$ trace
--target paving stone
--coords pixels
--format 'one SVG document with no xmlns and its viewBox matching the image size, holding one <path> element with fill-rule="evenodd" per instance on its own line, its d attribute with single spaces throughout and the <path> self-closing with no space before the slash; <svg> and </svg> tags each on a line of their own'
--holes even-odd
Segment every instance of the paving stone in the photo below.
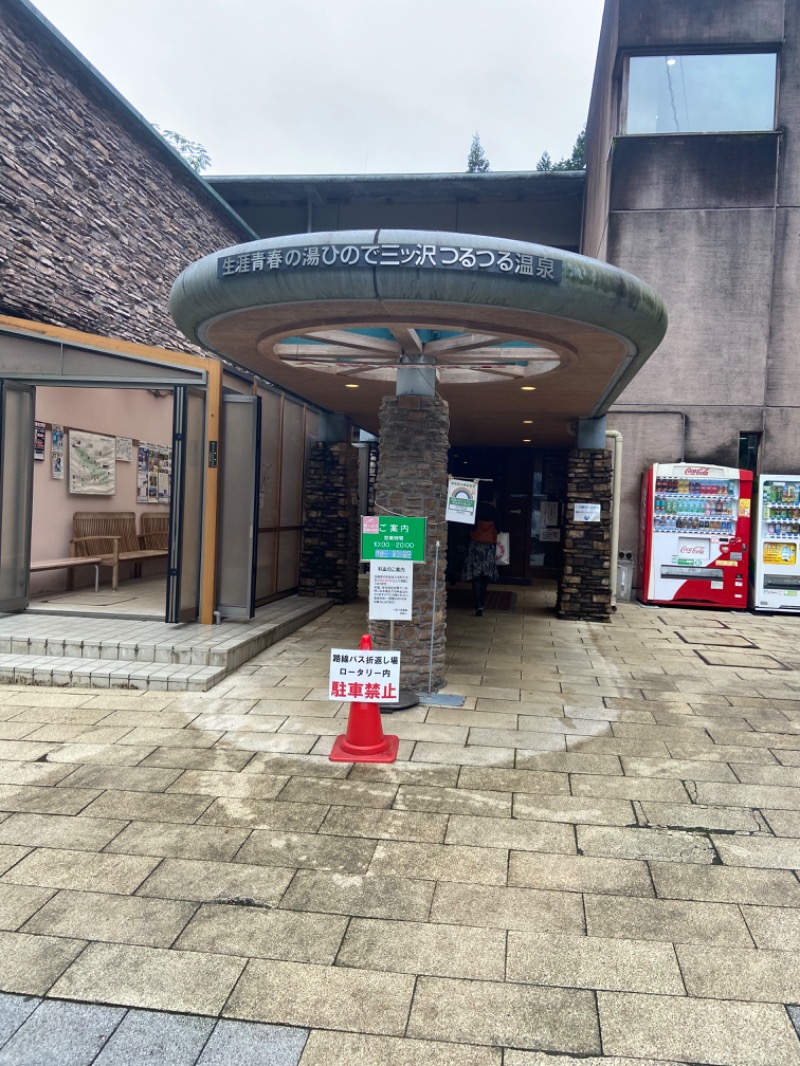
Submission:
<svg viewBox="0 0 800 1066">
<path fill-rule="evenodd" d="M 219 1014 L 244 968 L 245 960 L 223 955 L 169 950 L 117 944 L 94 943 L 89 945 L 47 993 L 54 997 L 115 1003 L 132 1006 L 199 1014 Z"/>
<path fill-rule="evenodd" d="M 684 995 L 684 988 L 673 946 L 637 940 L 625 940 L 592 936 L 577 936 L 513 931 L 509 933 L 507 977 L 509 981 L 540 985 Z"/>
<path fill-rule="evenodd" d="M 575 893 L 466 884 L 443 881 L 437 884 L 430 915 L 430 921 L 496 929 L 533 930 L 582 933 L 584 929 L 584 916 L 581 898 Z"/>
<path fill-rule="evenodd" d="M 237 771 L 246 767 L 255 756 L 252 752 L 218 748 L 207 749 L 156 748 L 138 764 L 144 767 L 159 767 L 185 769 L 199 769 L 213 771 Z"/>
<path fill-rule="evenodd" d="M 10 761 L 0 762 L 0 782 L 6 784 L 29 785 L 49 785 L 56 784 L 73 772 L 75 768 L 68 764 L 52 765 L 37 762 L 35 763 Z"/>
<path fill-rule="evenodd" d="M 419 977 L 407 1031 L 409 1036 L 436 1040 L 451 1039 L 454 1032 L 465 1042 L 484 1045 L 600 1053 L 600 1042 L 594 996 L 591 992 L 556 989 L 534 988 L 518 984 L 472 981 L 458 981 L 429 977 Z"/>
<path fill-rule="evenodd" d="M 195 822 L 210 805 L 212 801 L 211 797 L 206 795 L 153 794 L 108 790 L 86 808 L 85 813 L 92 818 L 116 818 L 140 821 L 171 822 L 186 824 Z"/>
<path fill-rule="evenodd" d="M 517 768 L 523 768 L 535 771 L 542 771 L 577 774 L 612 775 L 620 775 L 622 771 L 620 758 L 616 755 L 590 754 L 586 752 L 542 752 L 518 751 L 516 762 Z"/>
<path fill-rule="evenodd" d="M 200 817 L 197 824 L 209 824 L 307 832 L 317 832 L 330 808 L 319 804 L 306 804 L 271 800 L 241 799 L 230 797 L 221 797 L 213 802 Z"/>
<path fill-rule="evenodd" d="M 435 887 L 433 882 L 391 877 L 352 875 L 305 870 L 297 870 L 288 889 L 280 902 L 281 908 L 285 909 L 424 922 L 428 918 Z"/>
<path fill-rule="evenodd" d="M 800 1059 L 797 1037 L 782 1006 L 622 993 L 600 992 L 598 998 L 604 1053 L 610 1055 L 642 1055 L 719 1066 L 796 1066 Z"/>
<path fill-rule="evenodd" d="M 69 1066 L 90 1066 L 103 1046 L 122 1020 L 125 1011 L 118 1008 L 72 1003 L 42 1002 L 0 1052 L 0 1065 L 5 1066 Z"/>
<path fill-rule="evenodd" d="M 260 830 L 254 830 L 236 856 L 236 862 L 326 870 L 342 873 L 366 873 L 375 852 L 375 842 L 371 840 L 351 840 L 346 838 L 298 833 L 285 833 Z"/>
<path fill-rule="evenodd" d="M 195 904 L 171 902 L 95 892 L 74 892 L 66 891 L 57 893 L 36 912 L 25 925 L 24 932 L 62 936 L 77 939 L 105 941 L 161 947 L 169 947 L 195 912 Z"/>
<path fill-rule="evenodd" d="M 680 945 L 676 948 L 689 996 L 719 999 L 783 1003 L 800 1001 L 800 953 L 786 950 L 776 951 L 749 949 L 698 947 L 691 945 Z"/>
<path fill-rule="evenodd" d="M 730 866 L 751 867 L 800 870 L 800 840 L 789 838 L 774 838 L 765 835 L 748 837 L 738 836 L 713 836 L 715 846 L 724 864 Z"/>
<path fill-rule="evenodd" d="M 712 782 L 697 782 L 696 802 L 702 804 L 754 808 L 763 807 L 781 810 L 800 810 L 800 788 L 774 785 L 734 785 Z"/>
<path fill-rule="evenodd" d="M 509 1049 L 505 1051 L 504 1060 L 505 1066 L 681 1066 L 678 1063 L 652 1059 L 610 1057 L 604 1056 L 600 1058 L 592 1056 L 553 1056 L 547 1053 L 520 1051 Z"/>
<path fill-rule="evenodd" d="M 742 911 L 756 945 L 760 948 L 800 952 L 800 911 L 764 906 L 743 906 Z"/>
<path fill-rule="evenodd" d="M 86 808 L 100 793 L 96 790 L 83 789 L 52 788 L 41 786 L 24 786 L 0 785 L 0 810 L 48 814 L 75 815 Z"/>
<path fill-rule="evenodd" d="M 410 810 L 448 814 L 454 813 L 496 817 L 511 817 L 512 799 L 510 792 L 499 791 L 499 784 L 495 790 L 480 790 L 457 787 L 434 787 L 426 785 L 400 785 L 394 805 L 398 810 Z M 469 767 L 463 769 L 475 769 Z"/>
<path fill-rule="evenodd" d="M 690 797 L 680 780 L 648 777 L 622 777 L 587 775 L 576 775 L 571 783 L 573 796 L 646 800 L 656 800 L 690 804 Z"/>
<path fill-rule="evenodd" d="M 207 904 L 202 906 L 177 940 L 175 947 L 181 950 L 212 952 L 249 957 L 283 959 L 281 960 L 332 964 L 341 943 L 347 923 L 344 917 L 273 910 L 256 907 Z"/>
<path fill-rule="evenodd" d="M 221 1020 L 217 1025 L 197 1062 L 197 1066 L 297 1066 L 308 1036 L 306 1030 L 252 1023 Z"/>
<path fill-rule="evenodd" d="M 225 1007 L 225 1016 L 272 1022 L 279 1024 L 400 1036 L 405 1030 L 415 982 L 411 975 L 273 961 L 251 960 Z"/>
<path fill-rule="evenodd" d="M 470 789 L 497 790 L 503 792 L 542 795 L 568 795 L 570 790 L 568 776 L 564 773 L 546 772 L 542 771 L 493 769 L 477 767 L 463 767 L 460 772 L 458 784 L 459 791 Z M 464 810 L 457 813 L 469 813 Z"/>
<path fill-rule="evenodd" d="M 373 781 L 386 784 L 405 785 L 417 785 L 438 788 L 455 787 L 459 779 L 459 766 L 441 766 L 412 763 L 376 764 L 362 763 L 356 764 L 349 768 L 348 779 L 355 781 Z M 341 766 L 342 764 L 326 764 L 330 766 Z"/>
<path fill-rule="evenodd" d="M 301 778 L 291 778 L 279 795 L 282 800 L 306 803 L 345 805 L 352 805 L 361 808 L 371 807 L 382 808 L 390 808 L 398 791 L 395 785 L 370 782 L 344 781 Z"/>
<path fill-rule="evenodd" d="M 779 836 L 795 837 L 800 837 L 800 811 L 774 811 L 767 809 L 762 809 L 761 813 L 774 833 Z"/>
<path fill-rule="evenodd" d="M 3 875 L 2 882 L 66 889 L 127 893 L 134 892 L 158 863 L 158 859 L 54 849 L 41 848 L 29 855 Z"/>
<path fill-rule="evenodd" d="M 678 943 L 716 943 L 751 946 L 751 939 L 738 907 L 732 905 L 701 902 L 585 895 L 584 900 L 588 934 L 592 936 L 625 938 L 631 940 L 663 940 Z"/>
<path fill-rule="evenodd" d="M 501 1066 L 502 1051 L 498 1048 L 471 1047 L 458 1044 L 374 1036 L 361 1034 L 328 1032 L 315 1029 L 310 1035 L 302 1059 L 303 1066 L 331 1066 L 338 1063 L 356 1063 L 360 1066 Z M 560 1066 L 551 1060 L 546 1066 Z"/>
<path fill-rule="evenodd" d="M 36 997 L 0 993 L 0 1048 L 4 1045 L 37 1007 L 41 1001 Z"/>
<path fill-rule="evenodd" d="M 661 829 L 633 829 L 598 826 L 578 826 L 577 831 L 579 853 L 618 858 L 641 859 L 658 859 L 669 861 L 700 863 L 712 863 L 714 856 L 710 840 L 702 834 Z"/>
<path fill-rule="evenodd" d="M 233 797 L 248 799 L 275 799 L 290 778 L 284 775 L 274 775 L 263 773 L 251 774 L 229 771 L 187 770 L 168 788 L 168 795 L 177 794 L 185 794 L 198 796 Z"/>
<path fill-rule="evenodd" d="M 557 822 L 573 824 L 583 824 L 625 826 L 636 824 L 635 812 L 629 800 L 607 800 L 570 796 L 532 796 L 518 793 L 515 797 L 513 807 L 514 817 L 518 819 L 530 819 L 540 822 Z"/>
<path fill-rule="evenodd" d="M 624 859 L 557 855 L 541 855 L 512 851 L 509 860 L 509 884 L 533 888 L 629 896 L 653 896 L 654 892 L 647 866 L 644 862 Z"/>
<path fill-rule="evenodd" d="M 649 865 L 659 898 L 731 903 L 771 905 L 778 907 L 800 907 L 800 883 L 790 872 L 726 867 L 717 865 L 705 866 L 693 864 L 653 862 Z"/>
<path fill-rule="evenodd" d="M 138 1066 L 162 1064 L 172 1066 L 194 1066 L 199 1055 L 215 1027 L 216 1021 L 212 1018 L 172 1015 L 154 1011 L 129 1010 L 92 1066 Z"/>
<path fill-rule="evenodd" d="M 181 771 L 177 769 L 138 766 L 128 767 L 83 766 L 77 769 L 64 779 L 60 787 L 75 787 L 95 789 L 109 789 L 148 792 L 162 792 L 180 776 Z"/>
<path fill-rule="evenodd" d="M 364 969 L 503 981 L 505 966 L 505 933 L 498 929 L 472 928 L 465 924 L 437 925 L 402 921 L 356 918 L 351 921 L 337 958 L 337 964 Z"/>
<path fill-rule="evenodd" d="M 756 832 L 763 832 L 763 827 L 750 810 L 702 806 L 698 804 L 678 804 L 643 801 L 640 805 L 640 812 L 644 817 L 639 819 L 642 824 L 673 829 L 680 828 L 692 828 L 727 831 Z"/>
<path fill-rule="evenodd" d="M 333 806 L 330 810 L 319 831 L 323 834 L 376 839 L 391 839 L 443 843 L 448 820 L 446 815 L 370 808 L 340 807 Z"/>
<path fill-rule="evenodd" d="M 672 743 L 669 747 L 669 754 L 674 758 L 679 760 L 708 761 L 726 763 L 744 763 L 770 765 L 778 765 L 778 760 L 765 748 L 746 747 L 717 744 L 710 747 L 699 748 L 697 744 L 685 743 Z"/>
<path fill-rule="evenodd" d="M 460 766 L 485 766 L 514 768 L 515 752 L 513 747 L 463 746 L 427 743 L 419 740 L 414 746 L 413 761 L 428 763 L 442 763 Z"/>
<path fill-rule="evenodd" d="M 446 881 L 501 885 L 506 883 L 507 857 L 506 849 L 449 845 L 421 844 L 391 841 L 378 843 L 369 870 L 370 875 L 407 877 L 425 880 Z"/>
<path fill-rule="evenodd" d="M 0 986 L 3 990 L 31 995 L 42 995 L 56 979 L 82 951 L 86 945 L 85 941 L 57 937 L 37 936 L 12 932 L 0 932 Z"/>
<path fill-rule="evenodd" d="M 138 889 L 137 895 L 156 898 L 210 902 L 220 899 L 254 899 L 260 903 L 276 905 L 294 875 L 294 869 L 290 868 L 250 865 L 238 862 L 234 863 L 165 859 Z"/>
<path fill-rule="evenodd" d="M 250 834 L 247 829 L 233 827 L 150 822 L 133 822 L 107 845 L 106 853 L 158 856 L 216 861 L 230 861 Z"/>
</svg>

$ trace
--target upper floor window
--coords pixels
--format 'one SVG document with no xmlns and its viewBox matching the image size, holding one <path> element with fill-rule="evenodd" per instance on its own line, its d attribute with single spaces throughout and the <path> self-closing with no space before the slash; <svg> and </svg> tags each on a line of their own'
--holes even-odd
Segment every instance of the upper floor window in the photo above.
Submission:
<svg viewBox="0 0 800 1066">
<path fill-rule="evenodd" d="M 627 111 L 624 133 L 631 134 L 742 131 L 770 130 L 774 128 L 777 58 L 774 53 L 733 54 L 630 56 L 628 75 Z"/>
</svg>

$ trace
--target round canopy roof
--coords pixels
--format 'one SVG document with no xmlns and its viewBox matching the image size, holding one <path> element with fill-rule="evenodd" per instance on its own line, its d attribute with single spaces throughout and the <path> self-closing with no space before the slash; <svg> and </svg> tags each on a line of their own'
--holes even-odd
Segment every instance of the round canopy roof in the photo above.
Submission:
<svg viewBox="0 0 800 1066">
<path fill-rule="evenodd" d="M 381 396 L 393 392 L 397 367 L 422 364 L 436 366 L 437 391 L 450 403 L 451 442 L 476 444 L 569 443 L 569 425 L 575 418 L 601 417 L 664 337 L 667 320 L 663 305 L 652 289 L 635 277 L 599 261 L 549 247 L 492 237 L 436 232 L 369 230 L 304 234 L 257 241 L 222 250 L 189 266 L 176 281 L 169 301 L 176 324 L 191 340 L 327 409 L 349 415 L 363 428 L 376 431 Z"/>
</svg>

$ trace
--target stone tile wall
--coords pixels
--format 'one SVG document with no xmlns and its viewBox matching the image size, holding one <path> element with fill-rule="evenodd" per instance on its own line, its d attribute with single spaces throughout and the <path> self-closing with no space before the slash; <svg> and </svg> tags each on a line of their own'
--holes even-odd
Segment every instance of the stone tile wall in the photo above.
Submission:
<svg viewBox="0 0 800 1066">
<path fill-rule="evenodd" d="M 421 516 L 427 518 L 427 541 L 426 562 L 414 566 L 414 616 L 412 622 L 395 622 L 394 647 L 401 651 L 401 683 L 405 689 L 428 690 L 431 626 L 434 631 L 432 689 L 440 687 L 445 681 L 445 651 L 446 605 L 445 570 L 447 547 L 447 524 L 445 520 L 449 418 L 448 405 L 438 398 L 405 395 L 385 397 L 381 407 L 380 453 L 376 491 L 376 513 Z M 370 622 L 370 632 L 376 648 L 389 648 L 389 622 Z M 433 566 L 437 539 L 439 543 L 438 567 Z M 433 607 L 434 587 L 436 591 L 436 611 Z"/>
<path fill-rule="evenodd" d="M 298 593 L 302 596 L 329 597 L 340 603 L 354 599 L 358 595 L 359 539 L 358 477 L 358 453 L 348 442 L 334 443 L 315 441 L 310 443 L 305 476 L 304 525 Z"/>
<path fill-rule="evenodd" d="M 197 351 L 175 328 L 166 305 L 173 280 L 192 260 L 250 238 L 190 173 L 120 104 L 113 103 L 78 61 L 56 46 L 31 15 L 7 0 L 0 5 L 0 157 L 0 313 L 173 349 Z"/>
<path fill-rule="evenodd" d="M 602 450 L 582 450 L 571 453 L 569 458 L 562 569 L 557 602 L 558 617 L 575 620 L 609 621 L 611 607 L 610 565 L 611 553 L 612 460 L 609 452 Z M 600 522 L 575 522 L 575 504 L 601 504 L 601 518 Z"/>
</svg>

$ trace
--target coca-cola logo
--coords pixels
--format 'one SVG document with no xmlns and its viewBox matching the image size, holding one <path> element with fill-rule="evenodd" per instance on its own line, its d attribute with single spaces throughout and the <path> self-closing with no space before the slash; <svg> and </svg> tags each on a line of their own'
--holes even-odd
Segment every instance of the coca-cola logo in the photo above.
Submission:
<svg viewBox="0 0 800 1066">
<path fill-rule="evenodd" d="M 679 549 L 679 554 L 693 556 L 705 556 L 705 548 L 701 545 L 682 545 Z"/>
<path fill-rule="evenodd" d="M 686 467 L 683 473 L 687 476 L 709 476 L 710 472 L 710 467 Z"/>
</svg>

